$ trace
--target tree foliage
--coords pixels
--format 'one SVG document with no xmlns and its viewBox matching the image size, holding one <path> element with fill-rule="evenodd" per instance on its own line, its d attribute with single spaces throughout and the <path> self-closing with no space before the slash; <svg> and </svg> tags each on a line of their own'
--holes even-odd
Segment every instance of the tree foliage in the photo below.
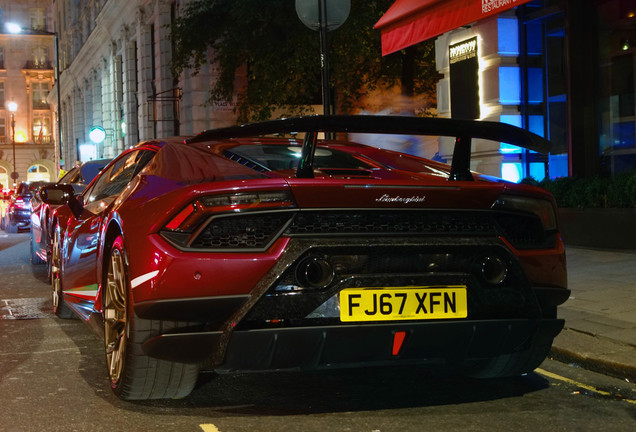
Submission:
<svg viewBox="0 0 636 432">
<path fill-rule="evenodd" d="M 270 119 L 275 111 L 289 115 L 305 114 L 312 105 L 321 105 L 320 50 L 318 33 L 303 26 L 296 13 L 295 2 L 290 0 L 213 0 L 192 0 L 181 8 L 173 26 L 173 73 L 177 76 L 182 73 L 197 73 L 206 65 L 216 68 L 215 79 L 210 88 L 210 102 L 230 101 L 236 92 L 239 96 L 237 106 L 239 121 Z M 351 15 L 340 28 L 329 33 L 330 55 L 330 82 L 334 89 L 339 113 L 350 113 L 365 108 L 365 96 L 382 89 L 401 85 L 403 75 L 416 78 L 403 93 L 426 96 L 434 101 L 434 88 L 437 80 L 432 43 L 420 44 L 413 49 L 381 57 L 380 32 L 372 27 L 391 5 L 394 0 L 351 0 Z M 243 88 L 236 88 L 236 72 L 244 67 L 248 77 Z"/>
</svg>

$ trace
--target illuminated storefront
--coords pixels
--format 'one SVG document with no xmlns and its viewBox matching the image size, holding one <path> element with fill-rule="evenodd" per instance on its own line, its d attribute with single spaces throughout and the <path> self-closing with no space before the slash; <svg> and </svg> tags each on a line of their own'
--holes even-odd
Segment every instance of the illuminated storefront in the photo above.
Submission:
<svg viewBox="0 0 636 432">
<path fill-rule="evenodd" d="M 437 70 L 442 76 L 437 90 L 439 116 L 499 121 L 516 125 L 551 139 L 553 152 L 546 156 L 504 145 L 476 145 L 473 169 L 515 181 L 530 176 L 540 180 L 546 177 L 612 175 L 636 169 L 636 119 L 634 93 L 634 72 L 636 36 L 636 0 L 397 0 L 376 25 L 382 33 L 383 54 L 387 55 L 428 39 L 435 38 Z M 452 144 L 439 140 L 439 154 L 443 157 L 450 156 Z"/>
</svg>

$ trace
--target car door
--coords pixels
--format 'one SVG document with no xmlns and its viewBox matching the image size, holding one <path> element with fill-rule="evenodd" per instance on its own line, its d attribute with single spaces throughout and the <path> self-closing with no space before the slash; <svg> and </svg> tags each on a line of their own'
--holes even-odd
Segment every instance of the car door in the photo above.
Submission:
<svg viewBox="0 0 636 432">
<path fill-rule="evenodd" d="M 141 149 L 128 151 L 115 160 L 109 167 L 105 169 L 85 191 L 81 196 L 83 207 L 79 216 L 72 217 L 67 226 L 64 249 L 63 280 L 63 291 L 69 296 L 74 297 L 76 304 L 86 303 L 86 307 L 91 309 L 98 291 L 97 264 L 100 231 L 111 209 L 113 203 L 132 179 L 155 154 L 153 150 Z"/>
</svg>

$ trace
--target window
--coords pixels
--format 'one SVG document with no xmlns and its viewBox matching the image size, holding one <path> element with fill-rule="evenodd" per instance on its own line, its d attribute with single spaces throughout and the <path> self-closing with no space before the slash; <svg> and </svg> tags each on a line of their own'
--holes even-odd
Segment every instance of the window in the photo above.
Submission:
<svg viewBox="0 0 636 432">
<path fill-rule="evenodd" d="M 4 62 L 4 47 L 0 47 L 0 69 L 5 69 Z M 2 22 L 1 20 L 0 22 Z"/>
<path fill-rule="evenodd" d="M 77 183 L 81 180 L 80 170 L 77 166 L 66 173 L 58 182 L 64 184 Z"/>
<path fill-rule="evenodd" d="M 50 181 L 50 175 L 49 171 L 46 167 L 42 165 L 37 164 L 32 166 L 28 169 L 27 176 L 27 181 L 30 182 L 39 181 L 43 181 L 47 182 Z"/>
<path fill-rule="evenodd" d="M 32 129 L 32 133 L 33 141 L 38 144 L 48 143 L 50 142 L 51 128 L 51 122 L 49 114 L 34 114 Z"/>
<path fill-rule="evenodd" d="M 48 53 L 48 48 L 39 46 L 32 49 L 32 58 L 33 68 L 37 69 L 40 68 L 49 68 Z"/>
<path fill-rule="evenodd" d="M 33 104 L 33 109 L 48 109 L 49 107 L 46 99 L 50 91 L 50 86 L 48 82 L 31 82 L 31 88 Z"/>
<path fill-rule="evenodd" d="M 224 151 L 224 155 L 233 160 L 239 160 L 247 162 L 258 171 L 264 171 L 290 169 L 294 169 L 298 166 L 301 155 L 302 147 L 294 145 L 285 147 L 276 145 L 239 145 Z M 361 169 L 370 169 L 372 166 L 350 154 L 333 149 L 320 148 L 315 152 L 314 161 L 314 166 L 318 168 L 338 168 Z"/>
<path fill-rule="evenodd" d="M 45 16 L 44 9 L 40 8 L 29 8 L 29 14 L 30 28 L 34 30 L 45 30 L 46 28 Z"/>
<path fill-rule="evenodd" d="M 524 66 L 520 77 L 521 87 L 520 91 L 521 99 L 521 126 L 550 140 L 553 146 L 550 155 L 546 156 L 525 150 L 517 154 L 517 160 L 513 160 L 514 154 L 505 155 L 506 162 L 520 164 L 505 167 L 512 176 L 516 175 L 514 170 L 518 168 L 520 178 L 531 176 L 539 181 L 546 177 L 555 178 L 568 175 L 568 139 L 566 126 L 566 87 L 564 78 L 567 74 L 567 64 L 565 60 L 565 18 L 563 13 L 543 13 L 538 5 L 531 2 L 521 9 L 520 17 L 523 35 L 520 46 L 521 60 Z"/>
<path fill-rule="evenodd" d="M 5 99 L 5 89 L 4 82 L 0 82 L 0 107 L 4 107 L 6 106 Z"/>
<path fill-rule="evenodd" d="M 0 138 L 6 138 L 7 134 L 6 119 L 2 117 L 0 117 Z M 1 139 L 0 142 L 2 142 Z"/>
<path fill-rule="evenodd" d="M 103 172 L 91 187 L 83 193 L 85 204 L 87 204 L 120 194 L 133 178 L 152 158 L 155 154 L 155 151 L 145 150 L 139 150 L 130 152 L 121 156 L 107 171 Z"/>
</svg>

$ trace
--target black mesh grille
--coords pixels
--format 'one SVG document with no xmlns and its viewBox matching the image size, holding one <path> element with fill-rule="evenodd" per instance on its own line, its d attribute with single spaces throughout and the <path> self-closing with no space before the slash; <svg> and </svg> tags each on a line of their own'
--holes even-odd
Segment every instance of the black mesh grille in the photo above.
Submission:
<svg viewBox="0 0 636 432">
<path fill-rule="evenodd" d="M 291 215 L 287 213 L 267 213 L 263 214 L 242 215 L 237 217 L 226 217 L 214 219 L 196 238 L 191 244 L 191 248 L 220 249 L 226 248 L 231 249 L 237 248 L 242 249 L 261 249 L 266 247 L 272 241 L 274 236 L 280 232 Z"/>
<path fill-rule="evenodd" d="M 496 213 L 481 211 L 372 211 L 331 210 L 327 211 L 278 212 L 251 214 L 241 214 L 213 219 L 197 236 L 189 247 L 199 249 L 266 249 L 284 229 L 283 236 L 357 235 L 424 235 L 503 236 L 516 247 L 521 249 L 551 247 L 554 236 L 545 234 L 539 219 L 530 215 Z"/>
<path fill-rule="evenodd" d="M 541 222 L 538 217 L 529 215 L 503 214 L 496 214 L 496 220 L 507 240 L 516 247 L 521 249 L 551 247 L 554 243 L 554 234 L 547 234 L 544 230 Z"/>
<path fill-rule="evenodd" d="M 364 212 L 304 212 L 297 214 L 285 233 L 290 235 L 315 234 L 433 234 L 495 234 L 497 230 L 495 222 L 489 213 L 461 212 L 400 212 L 378 212 L 374 211 Z"/>
</svg>

